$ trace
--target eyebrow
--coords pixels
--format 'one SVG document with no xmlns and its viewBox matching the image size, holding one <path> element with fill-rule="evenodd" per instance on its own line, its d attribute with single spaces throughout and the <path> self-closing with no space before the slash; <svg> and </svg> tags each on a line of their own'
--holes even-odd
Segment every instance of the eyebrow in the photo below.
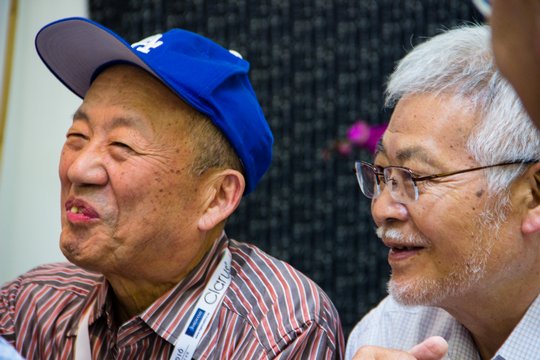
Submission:
<svg viewBox="0 0 540 360">
<path fill-rule="evenodd" d="M 384 146 L 382 142 L 382 137 L 380 137 L 376 145 L 376 148 L 374 153 L 374 157 L 375 157 L 380 153 L 384 154 L 386 153 L 384 147 Z"/>
<path fill-rule="evenodd" d="M 440 163 L 433 158 L 423 147 L 416 145 L 403 149 L 399 150 L 396 155 L 396 158 L 399 164 L 402 164 L 411 159 L 415 157 L 427 164 L 437 168 L 443 168 Z M 386 151 L 382 142 L 382 138 L 378 141 L 376 149 L 375 157 L 380 154 L 386 155 Z"/>
<path fill-rule="evenodd" d="M 87 122 L 89 121 L 88 115 L 83 111 L 80 108 L 76 110 L 72 117 L 72 119 L 73 121 L 78 120 L 83 120 Z"/>
<path fill-rule="evenodd" d="M 398 150 L 396 157 L 397 159 L 400 163 L 403 163 L 409 160 L 414 157 L 417 157 L 426 162 L 431 162 L 431 160 L 427 154 L 422 147 L 416 145 L 408 148 Z"/>
</svg>

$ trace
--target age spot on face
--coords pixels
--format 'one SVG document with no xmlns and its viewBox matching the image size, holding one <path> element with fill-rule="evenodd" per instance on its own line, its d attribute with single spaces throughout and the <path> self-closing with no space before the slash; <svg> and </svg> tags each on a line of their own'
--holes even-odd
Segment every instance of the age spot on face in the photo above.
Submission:
<svg viewBox="0 0 540 360">
<path fill-rule="evenodd" d="M 477 191 L 475 195 L 479 198 L 481 198 L 483 195 L 484 194 L 484 190 L 482 189 L 481 189 Z"/>
</svg>

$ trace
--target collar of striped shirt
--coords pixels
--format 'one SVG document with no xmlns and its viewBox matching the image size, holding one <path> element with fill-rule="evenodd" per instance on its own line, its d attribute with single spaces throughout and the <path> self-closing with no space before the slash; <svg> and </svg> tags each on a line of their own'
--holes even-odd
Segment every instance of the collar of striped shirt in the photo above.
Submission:
<svg viewBox="0 0 540 360">
<path fill-rule="evenodd" d="M 127 342 L 136 342 L 153 331 L 169 343 L 174 344 L 188 319 L 191 311 L 198 299 L 206 283 L 212 275 L 220 260 L 220 255 L 230 242 L 224 233 L 214 244 L 210 250 L 190 273 L 172 289 L 160 297 L 146 310 L 120 326 L 120 328 L 133 328 L 137 335 L 131 333 L 123 340 Z M 97 321 L 105 321 L 109 329 L 115 329 L 112 297 L 114 296 L 112 288 L 104 277 L 102 283 L 95 288 L 92 295 L 87 297 L 85 308 L 94 302 L 90 313 L 89 322 L 90 327 Z M 67 336 L 76 336 L 79 324 L 79 317 L 74 317 Z M 147 325 L 145 331 L 141 331 L 142 322 Z M 178 321 L 171 321 L 174 317 Z M 231 275 L 234 276 L 234 268 Z M 119 337 L 118 342 L 123 341 Z"/>
</svg>

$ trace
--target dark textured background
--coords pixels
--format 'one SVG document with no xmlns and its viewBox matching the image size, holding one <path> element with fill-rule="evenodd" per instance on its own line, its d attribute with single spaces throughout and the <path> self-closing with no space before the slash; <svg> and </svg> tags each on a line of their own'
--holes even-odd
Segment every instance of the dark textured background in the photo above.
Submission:
<svg viewBox="0 0 540 360">
<path fill-rule="evenodd" d="M 251 64 L 251 80 L 275 136 L 274 156 L 271 168 L 255 192 L 246 197 L 226 228 L 230 237 L 254 243 L 272 255 L 287 261 L 317 282 L 329 295 L 339 310 L 346 336 L 363 314 L 383 297 L 389 271 L 386 261 L 387 252 L 375 237 L 367 200 L 362 197 L 352 172 L 353 158 L 370 159 L 370 153 L 359 150 L 349 157 L 335 155 L 328 158 L 322 156 L 323 151 L 336 139 L 345 137 L 347 127 L 359 117 L 373 124 L 387 122 L 391 113 L 383 109 L 383 86 L 396 61 L 408 50 L 424 38 L 456 25 L 481 19 L 469 1 L 465 0 L 220 0 L 175 1 L 171 0 L 90 0 L 90 16 L 133 42 L 152 34 L 179 27 L 200 33 L 231 49 L 239 51 Z"/>
</svg>

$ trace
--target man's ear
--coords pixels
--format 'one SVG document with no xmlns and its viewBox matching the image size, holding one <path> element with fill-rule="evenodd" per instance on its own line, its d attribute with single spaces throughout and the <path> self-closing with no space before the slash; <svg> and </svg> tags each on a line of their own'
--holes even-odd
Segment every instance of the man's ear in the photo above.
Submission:
<svg viewBox="0 0 540 360">
<path fill-rule="evenodd" d="M 540 162 L 530 167 L 526 174 L 528 181 L 531 196 L 528 202 L 528 209 L 522 223 L 522 232 L 525 234 L 532 234 L 540 231 Z"/>
<path fill-rule="evenodd" d="M 233 213 L 240 203 L 245 187 L 245 180 L 243 176 L 240 172 L 230 169 L 222 170 L 215 173 L 211 174 L 209 179 L 211 191 L 208 192 L 208 197 L 205 202 L 205 210 L 198 222 L 198 228 L 202 231 L 208 231 L 213 229 L 219 224 L 225 220 Z"/>
</svg>

